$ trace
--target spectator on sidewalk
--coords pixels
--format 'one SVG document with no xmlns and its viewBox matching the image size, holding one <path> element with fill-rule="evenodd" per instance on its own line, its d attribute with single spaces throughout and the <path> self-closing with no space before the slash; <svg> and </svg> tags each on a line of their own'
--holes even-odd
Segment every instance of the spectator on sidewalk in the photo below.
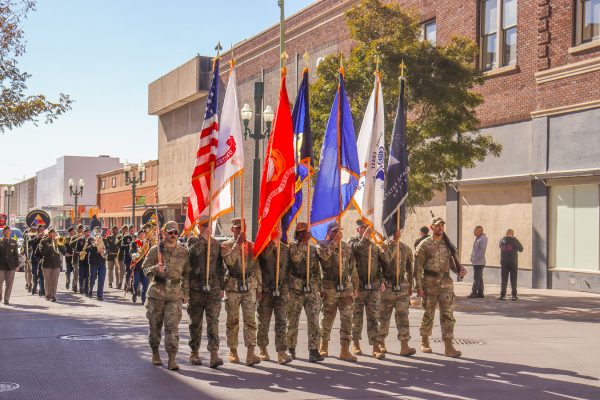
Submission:
<svg viewBox="0 0 600 400">
<path fill-rule="evenodd" d="M 483 272 L 486 262 L 485 254 L 488 240 L 486 235 L 483 232 L 483 226 L 475 226 L 474 233 L 475 239 L 470 260 L 473 267 L 474 273 L 472 291 L 468 298 L 484 298 L 484 293 Z"/>
<path fill-rule="evenodd" d="M 512 229 L 508 229 L 505 236 L 500 240 L 499 245 L 501 252 L 501 290 L 499 300 L 505 300 L 508 278 L 510 274 L 512 294 L 512 300 L 517 300 L 517 283 L 518 261 L 518 252 L 523 252 L 523 246 L 514 235 L 514 231 Z"/>
<path fill-rule="evenodd" d="M 417 247 L 421 242 L 422 241 L 429 236 L 429 228 L 426 226 L 424 226 L 420 228 L 420 235 L 419 239 L 416 240 L 414 244 L 414 248 L 416 249 Z"/>
</svg>

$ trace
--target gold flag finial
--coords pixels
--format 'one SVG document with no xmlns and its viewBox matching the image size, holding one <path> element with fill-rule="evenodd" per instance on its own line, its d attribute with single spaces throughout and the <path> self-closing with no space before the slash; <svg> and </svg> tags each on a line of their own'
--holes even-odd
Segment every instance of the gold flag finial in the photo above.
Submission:
<svg viewBox="0 0 600 400">
<path fill-rule="evenodd" d="M 403 79 L 405 78 L 406 63 L 405 65 L 404 60 L 402 60 L 400 66 L 400 78 Z"/>
<path fill-rule="evenodd" d="M 220 52 L 222 49 L 222 45 L 221 47 L 220 40 L 215 47 L 215 50 L 218 52 L 213 60 L 213 70 L 214 70 L 216 62 L 220 59 Z"/>
<path fill-rule="evenodd" d="M 281 55 L 281 59 L 285 61 L 284 62 L 288 60 L 289 58 L 289 56 L 285 50 L 284 50 Z"/>
<path fill-rule="evenodd" d="M 310 57 L 308 51 L 305 51 L 304 55 L 303 53 L 303 58 L 305 62 L 307 68 L 309 67 L 310 61 Z"/>
</svg>

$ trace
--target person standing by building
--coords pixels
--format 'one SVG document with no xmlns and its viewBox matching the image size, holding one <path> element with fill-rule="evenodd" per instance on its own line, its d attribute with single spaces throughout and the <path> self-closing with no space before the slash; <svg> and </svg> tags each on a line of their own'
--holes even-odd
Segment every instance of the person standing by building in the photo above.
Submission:
<svg viewBox="0 0 600 400">
<path fill-rule="evenodd" d="M 475 226 L 474 232 L 475 240 L 473 246 L 470 260 L 473 267 L 474 275 L 473 280 L 472 291 L 468 298 L 484 298 L 484 291 L 483 272 L 486 262 L 485 254 L 488 240 L 486 235 L 483 232 L 483 226 Z"/>
<path fill-rule="evenodd" d="M 233 238 L 222 243 L 221 250 L 224 263 L 226 268 L 225 287 L 225 307 L 227 315 L 226 330 L 227 344 L 230 350 L 228 360 L 232 363 L 236 364 L 240 362 L 237 350 L 238 343 L 240 306 L 241 306 L 244 326 L 243 330 L 244 342 L 247 348 L 246 365 L 251 366 L 260 363 L 261 359 L 255 353 L 257 339 L 256 308 L 257 299 L 262 293 L 262 281 L 261 272 L 257 261 L 253 259 L 253 243 L 246 240 L 245 232 L 242 231 L 242 223 L 246 223 L 240 218 L 231 219 Z M 245 257 L 245 270 L 243 270 L 242 257 Z"/>
<path fill-rule="evenodd" d="M 116 285 L 120 288 L 121 283 L 120 280 L 121 276 L 120 271 L 120 266 L 116 259 L 117 259 L 118 249 L 117 242 L 118 228 L 116 225 L 112 227 L 110 235 L 106 237 L 105 243 L 106 243 L 107 256 L 107 260 L 106 260 L 108 272 L 109 288 L 113 288 L 113 282 L 116 281 Z"/>
<path fill-rule="evenodd" d="M 13 239 L 11 239 L 11 229 L 7 224 L 2 231 L 3 237 L 0 243 L 0 301 L 3 301 L 5 306 L 9 304 L 12 288 L 14 280 L 15 272 L 19 265 L 18 243 Z M 5 290 L 4 287 L 4 282 L 6 282 Z"/>
<path fill-rule="evenodd" d="M 168 370 L 179 370 L 176 359 L 179 343 L 178 327 L 182 316 L 182 306 L 188 302 L 190 271 L 189 254 L 186 248 L 178 244 L 179 228 L 175 221 L 169 221 L 164 224 L 163 230 L 163 241 L 150 249 L 142 266 L 144 274 L 151 279 L 146 306 L 147 311 L 146 315 L 149 322 L 149 343 L 152 350 L 152 363 L 157 366 L 162 364 L 159 352 L 162 330 L 164 325 L 165 338 L 164 342 L 168 357 Z M 159 250 L 161 255 L 159 259 Z"/>
<path fill-rule="evenodd" d="M 224 296 L 225 282 L 225 270 L 221 256 L 220 243 L 215 238 L 211 238 L 210 249 L 210 260 L 208 260 L 208 239 L 211 232 L 207 222 L 198 226 L 198 236 L 190 236 L 187 242 L 191 267 L 189 303 L 187 309 L 190 320 L 189 330 L 190 334 L 189 345 L 191 349 L 189 360 L 192 365 L 202 365 L 202 361 L 199 355 L 199 351 L 202 334 L 202 324 L 204 315 L 206 316 L 207 348 L 210 354 L 209 368 L 216 368 L 224 363 L 218 356 L 219 344 L 219 316 L 221 309 L 221 300 Z M 207 261 L 209 261 L 208 281 L 207 278 Z"/>
<path fill-rule="evenodd" d="M 429 228 L 426 226 L 424 226 L 420 228 L 419 233 L 420 237 L 416 240 L 414 244 L 414 245 L 415 250 L 420 243 L 420 242 L 426 238 L 429 237 Z"/>
<path fill-rule="evenodd" d="M 45 299 L 48 301 L 56 302 L 56 297 L 59 275 L 62 264 L 62 255 L 65 251 L 65 247 L 58 245 L 56 237 L 56 232 L 54 228 L 50 228 L 46 237 L 40 241 L 37 250 L 42 263 L 42 268 L 44 276 L 45 293 Z"/>
<path fill-rule="evenodd" d="M 507 285 L 509 276 L 510 276 L 512 300 L 517 300 L 517 286 L 518 264 L 518 252 L 523 252 L 523 247 L 519 240 L 516 238 L 512 229 L 508 229 L 505 236 L 500 240 L 499 245 L 501 253 L 501 290 L 499 300 L 505 300 Z"/>
</svg>

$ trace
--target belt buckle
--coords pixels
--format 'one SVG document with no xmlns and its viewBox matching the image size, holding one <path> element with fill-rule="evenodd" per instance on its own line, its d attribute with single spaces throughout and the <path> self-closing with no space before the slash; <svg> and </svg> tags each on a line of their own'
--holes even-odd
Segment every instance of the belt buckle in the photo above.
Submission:
<svg viewBox="0 0 600 400">
<path fill-rule="evenodd" d="M 205 293 L 209 293 L 211 290 L 211 286 L 207 283 L 203 285 L 202 284 L 201 291 Z"/>
<path fill-rule="evenodd" d="M 242 293 L 248 292 L 249 290 L 247 283 L 242 283 L 240 282 L 238 286 L 238 291 Z"/>
<path fill-rule="evenodd" d="M 336 284 L 335 287 L 336 292 L 341 292 L 345 291 L 345 286 L 342 282 L 342 284 Z"/>
<path fill-rule="evenodd" d="M 401 286 L 400 284 L 396 284 L 392 286 L 392 290 L 395 292 L 400 292 L 401 290 Z"/>
<path fill-rule="evenodd" d="M 311 291 L 311 285 L 307 283 L 307 285 L 305 286 L 303 286 L 303 292 L 306 293 L 310 293 Z"/>
</svg>

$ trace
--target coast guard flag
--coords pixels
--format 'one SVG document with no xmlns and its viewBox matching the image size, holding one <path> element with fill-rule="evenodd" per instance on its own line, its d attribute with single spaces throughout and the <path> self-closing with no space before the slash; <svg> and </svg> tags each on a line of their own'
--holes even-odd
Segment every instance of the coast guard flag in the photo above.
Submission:
<svg viewBox="0 0 600 400">
<path fill-rule="evenodd" d="M 343 75 L 343 68 L 340 72 L 338 90 L 333 103 L 321 149 L 320 164 L 312 202 L 311 217 L 311 234 L 318 241 L 325 240 L 328 224 L 340 218 L 349 206 L 358 185 L 359 175 L 359 166 L 355 134 L 351 112 L 344 86 Z"/>
<path fill-rule="evenodd" d="M 258 229 L 254 249 L 254 256 L 257 257 L 265 248 L 274 234 L 278 232 L 282 217 L 294 203 L 296 178 L 293 137 L 293 130 L 290 107 L 286 88 L 285 67 L 282 72 L 279 100 L 273 126 L 272 132 L 269 138 L 262 175 L 260 190 L 260 196 L 258 214 Z"/>
<path fill-rule="evenodd" d="M 209 203 L 211 179 L 210 173 L 211 165 L 214 165 L 216 159 L 219 129 L 217 109 L 218 105 L 219 65 L 219 60 L 217 57 L 214 62 L 212 79 L 207 99 L 206 109 L 202 129 L 200 132 L 195 164 L 191 180 L 191 188 L 187 206 L 187 212 L 184 230 L 188 233 L 194 226 L 208 207 Z"/>
<path fill-rule="evenodd" d="M 405 219 L 405 203 L 408 193 L 408 175 L 409 171 L 407 147 L 406 142 L 406 114 L 404 94 L 404 79 L 400 80 L 400 93 L 397 110 L 390 147 L 388 163 L 385 179 L 385 189 L 383 209 L 383 221 L 386 237 L 392 236 L 395 231 L 404 227 Z M 400 212 L 400 227 L 397 229 L 397 212 Z"/>
<path fill-rule="evenodd" d="M 383 236 L 383 228 L 382 221 L 384 190 L 384 108 L 380 74 L 376 73 L 374 88 L 368 103 L 366 112 L 360 130 L 357 145 L 360 170 L 360 180 L 353 201 L 356 208 L 360 211 L 362 219 L 373 229 L 376 239 L 381 240 Z"/>
<path fill-rule="evenodd" d="M 294 141 L 296 164 L 295 202 L 282 219 L 282 241 L 288 243 L 288 231 L 290 227 L 300 213 L 303 203 L 303 198 L 302 187 L 306 178 L 312 177 L 313 169 L 312 134 L 310 125 L 309 108 L 309 86 L 308 69 L 304 68 L 303 77 L 292 113 L 292 119 L 294 130 Z"/>
</svg>

